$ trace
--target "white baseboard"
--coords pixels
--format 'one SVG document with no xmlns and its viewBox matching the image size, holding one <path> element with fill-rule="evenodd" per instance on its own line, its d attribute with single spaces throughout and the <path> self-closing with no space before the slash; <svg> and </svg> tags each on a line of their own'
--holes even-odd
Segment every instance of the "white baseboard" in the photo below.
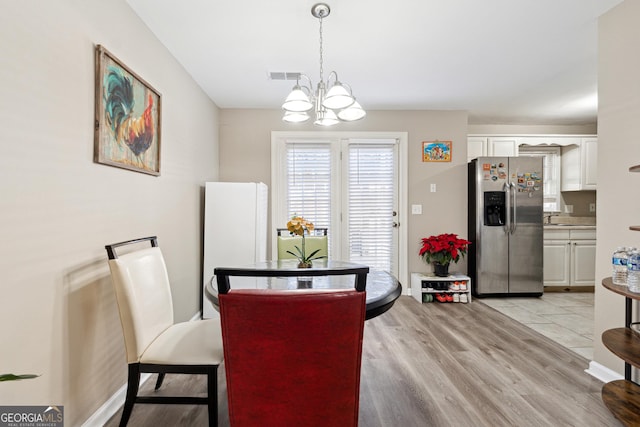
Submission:
<svg viewBox="0 0 640 427">
<path fill-rule="evenodd" d="M 95 412 L 82 424 L 82 427 L 92 427 L 105 425 L 124 404 L 126 396 L 127 384 L 125 384 L 113 395 Z M 140 375 L 140 387 L 153 375 L 152 374 L 146 373 Z M 189 320 L 193 321 L 201 319 L 201 312 L 199 311 Z"/>
<path fill-rule="evenodd" d="M 104 426 L 123 405 L 125 401 L 127 387 L 126 383 L 113 395 L 88 419 L 83 423 L 82 427 L 87 427 Z M 142 374 L 140 378 L 140 385 L 144 384 L 153 374 Z"/>
<path fill-rule="evenodd" d="M 615 380 L 624 379 L 624 376 L 619 374 L 619 373 L 610 369 L 605 366 L 593 361 L 589 362 L 589 368 L 584 371 L 589 374 L 598 379 L 604 383 L 607 383 Z"/>
</svg>

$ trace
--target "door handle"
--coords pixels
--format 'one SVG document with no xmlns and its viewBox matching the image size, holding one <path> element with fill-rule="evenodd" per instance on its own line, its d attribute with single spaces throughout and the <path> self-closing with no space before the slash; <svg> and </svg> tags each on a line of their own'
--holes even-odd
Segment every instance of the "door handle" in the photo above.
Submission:
<svg viewBox="0 0 640 427">
<path fill-rule="evenodd" d="M 517 209 L 516 198 L 517 194 L 516 189 L 516 184 L 512 182 L 511 184 L 510 182 L 510 190 L 512 197 L 512 205 L 511 207 L 513 211 L 511 229 L 511 234 L 512 234 L 516 231 L 517 227 L 517 215 L 516 211 Z"/>
<path fill-rule="evenodd" d="M 511 224 L 511 206 L 510 187 L 509 183 L 504 182 L 503 189 L 505 200 L 505 207 L 506 219 L 505 224 L 503 228 L 505 233 L 508 234 L 511 232 L 512 225 Z"/>
</svg>

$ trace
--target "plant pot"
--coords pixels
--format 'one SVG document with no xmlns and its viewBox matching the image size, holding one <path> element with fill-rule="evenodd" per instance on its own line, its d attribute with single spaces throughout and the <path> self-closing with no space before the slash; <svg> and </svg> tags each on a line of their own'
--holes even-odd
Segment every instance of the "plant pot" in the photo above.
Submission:
<svg viewBox="0 0 640 427">
<path fill-rule="evenodd" d="M 308 262 L 299 262 L 298 266 L 296 267 L 301 268 L 311 268 L 312 266 L 312 262 L 310 261 L 306 261 Z"/>
<path fill-rule="evenodd" d="M 445 277 L 449 276 L 449 263 L 445 264 L 434 263 L 434 272 L 436 276 L 441 277 Z"/>
</svg>

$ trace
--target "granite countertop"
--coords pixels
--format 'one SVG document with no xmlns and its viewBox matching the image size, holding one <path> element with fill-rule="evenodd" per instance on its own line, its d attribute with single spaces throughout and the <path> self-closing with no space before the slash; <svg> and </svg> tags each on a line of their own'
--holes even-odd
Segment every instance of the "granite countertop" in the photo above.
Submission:
<svg viewBox="0 0 640 427">
<path fill-rule="evenodd" d="M 559 215 L 553 215 L 549 216 L 545 215 L 543 225 L 545 229 L 556 229 L 561 230 L 565 229 L 580 230 L 595 230 L 596 228 L 595 221 L 596 223 L 596 217 L 586 217 Z"/>
<path fill-rule="evenodd" d="M 594 225 L 571 224 L 544 224 L 544 229 L 564 230 L 568 229 L 575 230 L 596 230 L 596 226 Z"/>
</svg>

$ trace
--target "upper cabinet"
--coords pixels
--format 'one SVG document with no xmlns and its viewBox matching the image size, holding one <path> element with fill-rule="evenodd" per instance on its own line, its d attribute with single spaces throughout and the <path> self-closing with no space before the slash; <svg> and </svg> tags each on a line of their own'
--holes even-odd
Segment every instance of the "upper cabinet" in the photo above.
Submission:
<svg viewBox="0 0 640 427">
<path fill-rule="evenodd" d="M 593 136 L 567 135 L 538 135 L 504 136 L 472 135 L 468 137 L 467 155 L 468 161 L 478 157 L 489 156 L 519 156 L 519 146 L 523 145 L 534 146 L 556 146 L 561 147 L 561 191 L 571 191 L 596 190 L 597 178 L 597 137 Z"/>
<path fill-rule="evenodd" d="M 597 138 L 582 138 L 579 144 L 563 147 L 561 159 L 562 159 L 561 168 L 562 172 L 561 183 L 561 191 L 571 191 L 596 190 L 597 184 Z"/>
<path fill-rule="evenodd" d="M 467 160 L 469 161 L 478 157 L 493 156 L 510 157 L 518 155 L 518 138 L 510 137 L 495 137 L 473 136 L 468 136 L 468 145 Z"/>
<path fill-rule="evenodd" d="M 487 156 L 487 147 L 488 137 L 475 137 L 469 136 L 468 139 L 467 161 L 469 162 L 474 158 Z"/>
<path fill-rule="evenodd" d="M 518 138 L 508 137 L 488 137 L 488 156 L 500 156 L 504 157 L 517 156 L 518 154 L 518 144 L 519 146 Z"/>
</svg>

